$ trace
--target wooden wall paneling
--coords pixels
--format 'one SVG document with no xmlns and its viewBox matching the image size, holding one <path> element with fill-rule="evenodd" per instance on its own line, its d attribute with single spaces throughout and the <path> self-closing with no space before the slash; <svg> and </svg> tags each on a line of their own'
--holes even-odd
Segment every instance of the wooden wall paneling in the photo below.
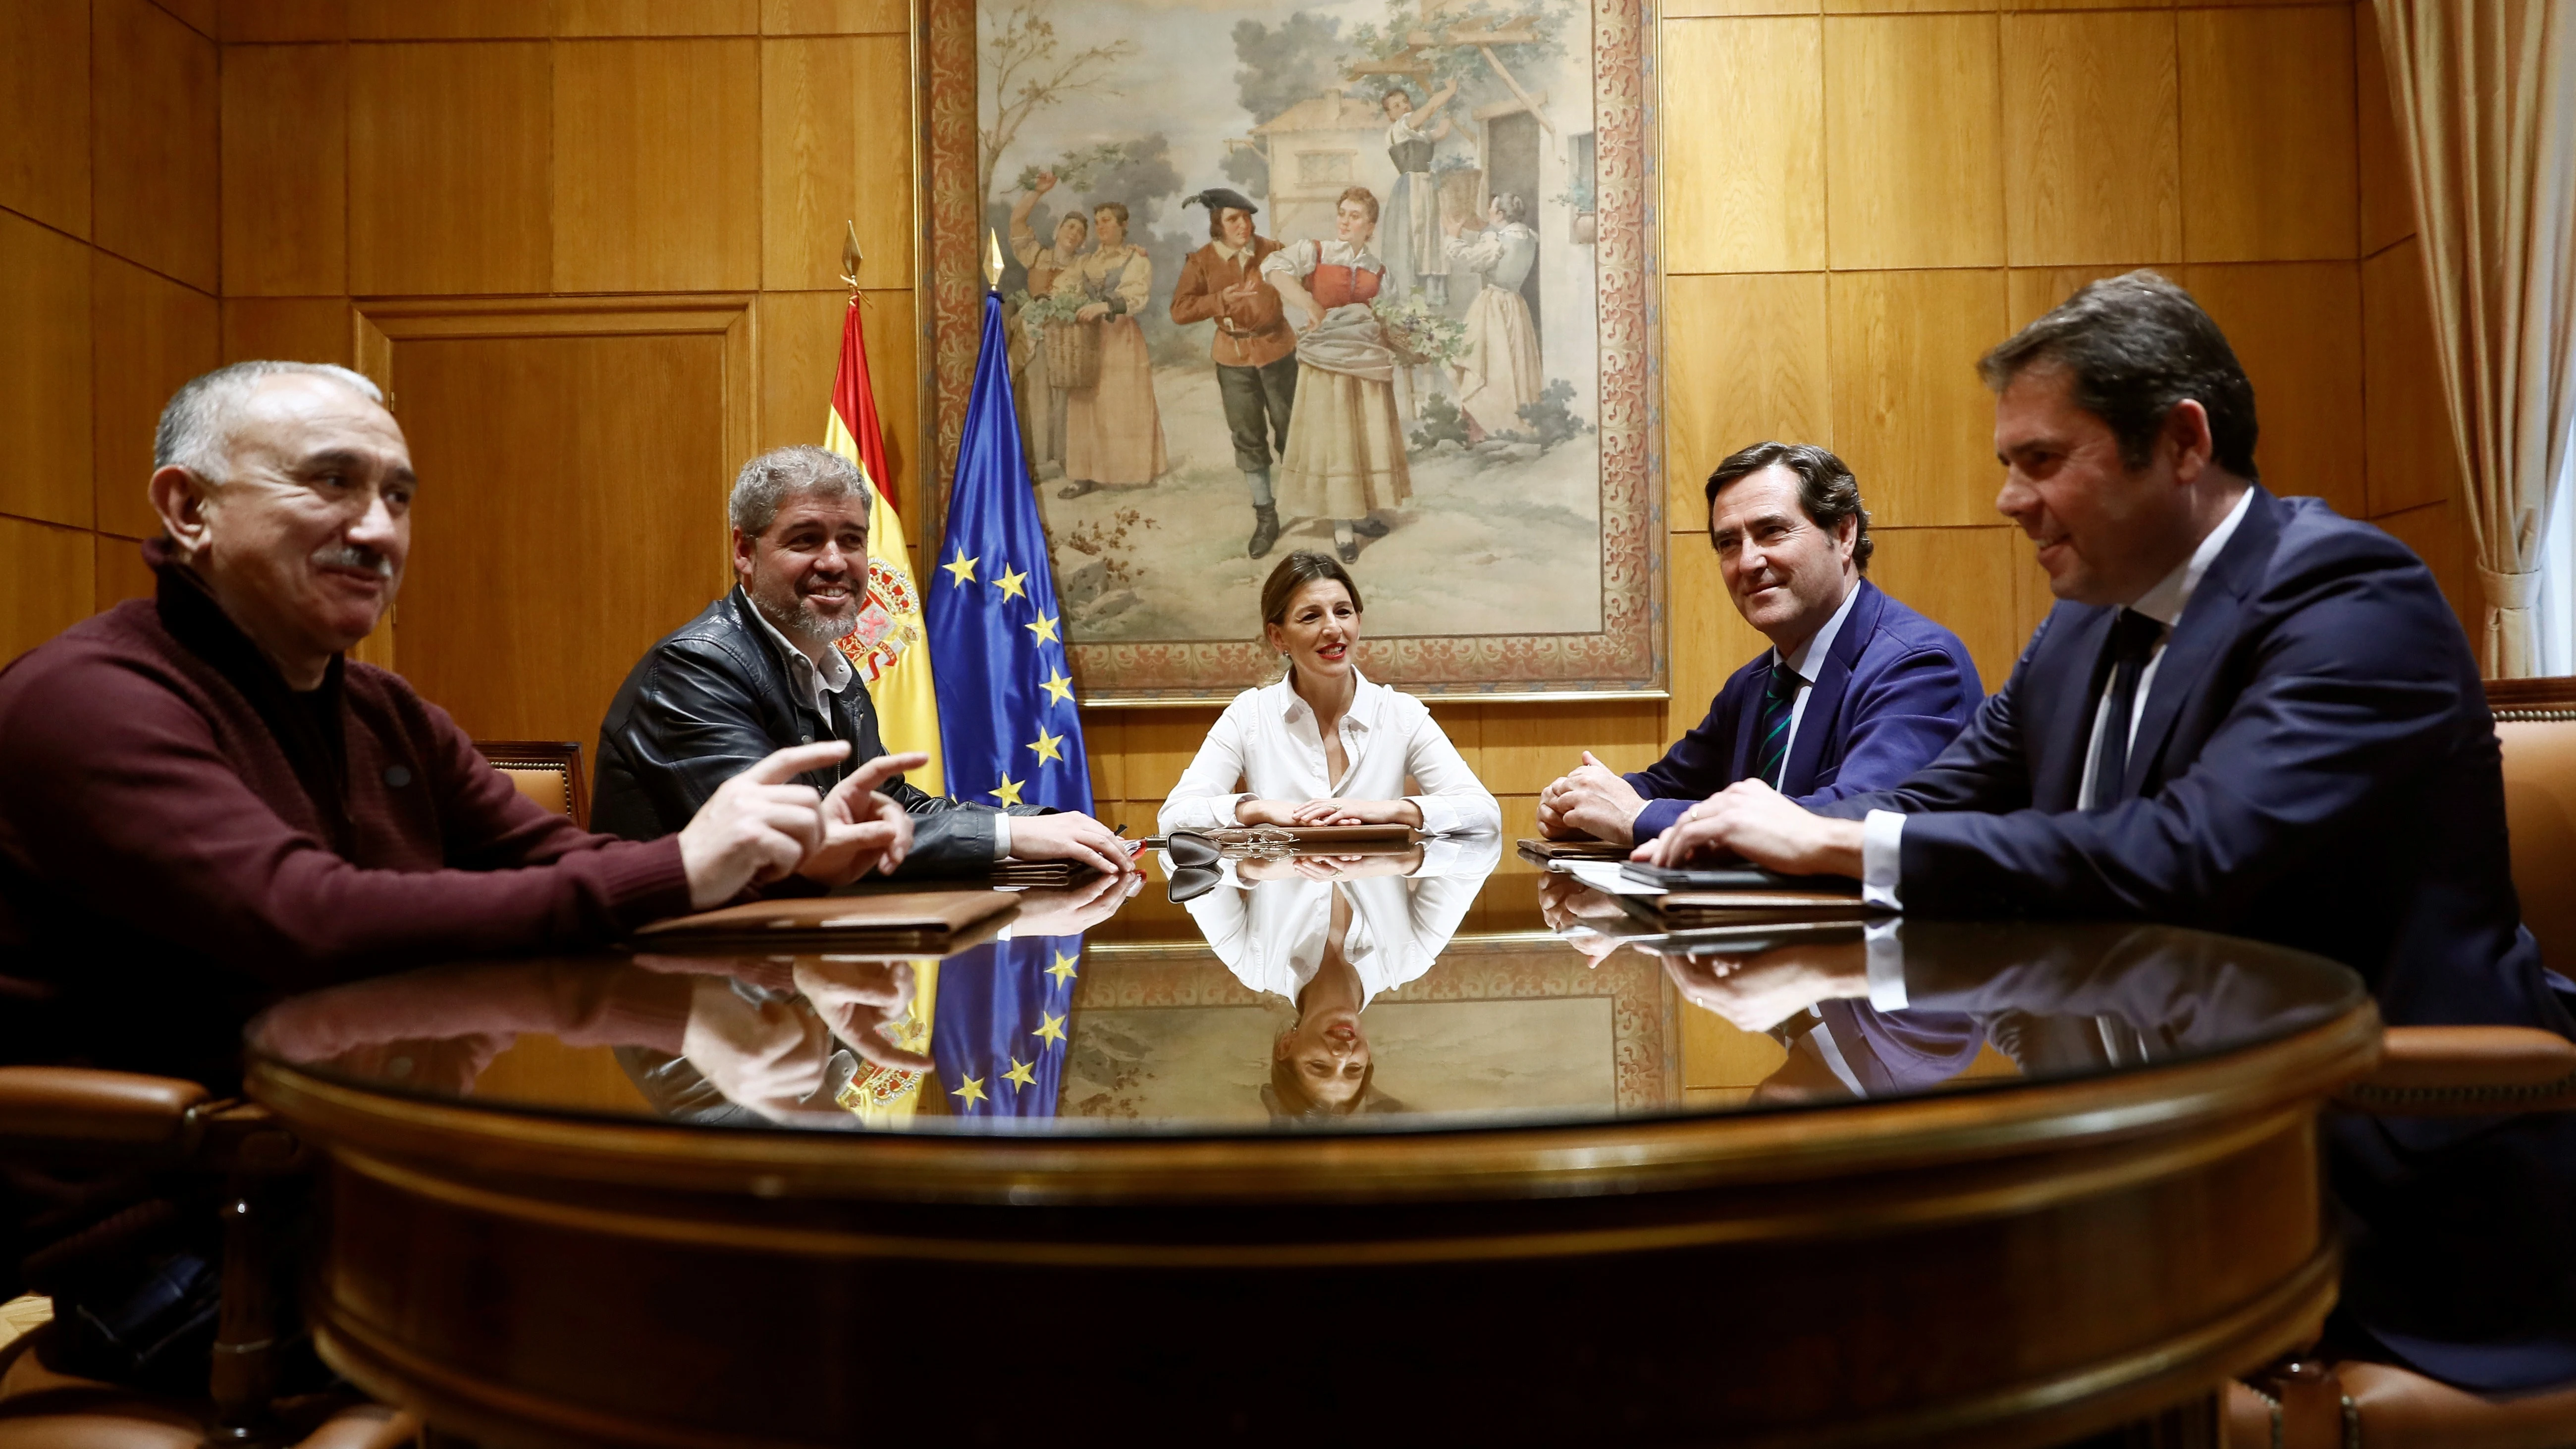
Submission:
<svg viewBox="0 0 2576 1449">
<path fill-rule="evenodd" d="M 553 290 L 568 293 L 750 289 L 758 285 L 759 120 L 760 66 L 756 40 L 696 39 L 565 42 L 554 47 Z"/>
<path fill-rule="evenodd" d="M 2000 688 L 2027 637 L 2016 592 L 2016 572 L 2029 566 L 2030 553 L 2017 527 L 2003 526 L 1965 528 L 1872 528 L 1876 547 L 1870 576 L 1883 590 L 1957 634 L 1973 658 L 1986 694 Z"/>
<path fill-rule="evenodd" d="M 92 117 L 93 242 L 211 294 L 219 284 L 218 60 L 216 44 L 147 0 L 94 0 L 92 15 Z"/>
<path fill-rule="evenodd" d="M 350 33 L 348 0 L 219 0 L 218 38 L 225 44 L 335 41 L 348 39 Z"/>
<path fill-rule="evenodd" d="M 2354 426 L 2363 416 L 2364 359 L 2358 262 L 2191 266 L 2182 280 L 2226 334 L 2255 391 L 2260 434 L 2255 457 L 2266 485 L 2277 494 L 2319 495 L 2348 517 L 2367 517 L 2363 427 Z"/>
<path fill-rule="evenodd" d="M 1998 122 L 1997 21 L 1989 15 L 1830 18 L 1824 24 L 1826 165 L 1831 266 L 1835 269 L 1994 266 L 2004 263 L 2002 152 Z"/>
<path fill-rule="evenodd" d="M 1659 65 L 1663 87 L 1661 190 L 1663 260 L 1670 273 L 1821 270 L 1826 264 L 1822 37 L 1817 18 L 1683 19 L 1662 23 Z"/>
<path fill-rule="evenodd" d="M 1660 8 L 1660 16 L 1664 19 L 1793 15 L 1815 15 L 1821 12 L 1823 0 L 1671 0 Z"/>
<path fill-rule="evenodd" d="M 733 36 L 758 34 L 758 0 L 553 0 L 552 32 L 560 37 Z"/>
<path fill-rule="evenodd" d="M 1124 794 L 1128 800 L 1155 807 L 1167 797 L 1221 713 L 1221 707 L 1191 707 L 1118 710 L 1124 728 L 1125 760 Z"/>
<path fill-rule="evenodd" d="M 1497 794 L 1501 823 L 1500 838 L 1501 842 L 1500 859 L 1494 874 L 1535 876 L 1543 873 L 1543 868 L 1522 858 L 1510 842 L 1540 837 L 1536 818 L 1537 794 Z"/>
<path fill-rule="evenodd" d="M 1768 640 L 1743 620 L 1728 592 L 1720 564 L 1704 533 L 1673 533 L 1668 540 L 1667 561 L 1671 631 L 1671 694 L 1663 735 L 1674 740 L 1701 721 L 1728 676 L 1769 647 Z"/>
<path fill-rule="evenodd" d="M 1853 470 L 1874 517 L 1891 526 L 1991 523 L 1996 476 L 1992 440 L 1992 400 L 1975 371 L 1976 358 L 2006 335 L 2006 273 L 1996 270 L 1835 273 L 1828 288 L 1833 366 L 1833 433 L 1836 451 Z"/>
<path fill-rule="evenodd" d="M 541 293 L 551 289 L 551 89 L 549 47 L 539 42 L 469 45 L 363 45 L 350 50 L 349 165 L 349 284 L 358 294 Z"/>
<path fill-rule="evenodd" d="M 720 334 L 631 333 L 602 336 L 402 338 L 392 348 L 400 414 L 423 483 L 415 518 L 415 553 L 395 629 L 403 672 L 473 735 L 590 740 L 617 685 L 653 641 L 694 615 L 731 582 L 724 566 L 724 346 Z"/>
<path fill-rule="evenodd" d="M 222 359 L 225 363 L 258 359 L 353 365 L 350 308 L 346 298 L 253 298 L 227 298 L 221 303 Z"/>
<path fill-rule="evenodd" d="M 1830 393 L 1827 348 L 1826 278 L 1822 273 L 1672 276 L 1664 290 L 1665 454 L 1668 477 L 1668 520 L 1676 530 L 1704 523 L 1704 480 L 1717 464 L 1734 451 L 1768 438 L 1830 446 Z"/>
<path fill-rule="evenodd" d="M 227 296 L 313 296 L 346 292 L 348 48 L 340 45 L 230 45 L 223 48 L 221 164 L 223 293 Z"/>
<path fill-rule="evenodd" d="M 2015 613 L 2015 630 L 2024 645 L 2058 602 L 2051 589 L 2049 577 L 2037 560 L 2035 546 L 2016 528 L 2011 538 L 2014 561 L 2012 600 Z M 1990 694 L 2001 687 L 2010 674 L 2008 670 L 1985 682 Z"/>
<path fill-rule="evenodd" d="M 821 443 L 828 408 L 847 298 L 845 291 L 767 292 L 759 297 L 759 378 L 760 392 L 758 448 L 763 451 L 799 443 Z M 871 356 L 873 382 L 878 359 Z M 877 342 L 871 326 L 869 342 Z"/>
<path fill-rule="evenodd" d="M 1825 0 L 1824 9 L 1827 15 L 1895 15 L 1993 11 L 1998 8 L 1998 0 Z"/>
<path fill-rule="evenodd" d="M 763 41 L 761 67 L 762 285 L 771 289 L 820 289 L 838 286 L 847 222 L 855 222 L 864 258 L 859 277 L 867 287 L 910 287 L 912 278 L 913 236 L 910 50 L 906 35 Z"/>
<path fill-rule="evenodd" d="M 2438 360 L 2419 242 L 2412 238 L 2361 263 L 2364 393 L 2362 420 L 2366 456 L 2368 515 L 2374 517 L 2466 496 L 2461 461 Z"/>
<path fill-rule="evenodd" d="M 2477 640 L 2483 629 L 2483 595 L 2475 580 L 2474 548 L 2460 502 L 2443 502 L 2412 508 L 2372 520 L 2424 560 L 2470 641 Z"/>
<path fill-rule="evenodd" d="M 2172 9 L 2183 0 L 2002 0 L 2001 9 L 2007 12 L 2160 9 Z"/>
<path fill-rule="evenodd" d="M 94 611 L 92 534 L 0 515 L 0 664 L 53 637 Z"/>
<path fill-rule="evenodd" d="M 218 0 L 152 0 L 157 6 L 210 40 L 217 36 Z"/>
<path fill-rule="evenodd" d="M 2233 10 L 2186 9 L 2178 15 L 2184 248 L 2191 261 L 2348 259 L 2356 256 L 2358 226 L 2352 13 L 2341 5 Z"/>
<path fill-rule="evenodd" d="M 2398 132 L 2373 5 L 2367 0 L 2355 0 L 2353 25 L 2356 60 L 2356 92 L 2359 248 L 2366 257 L 2416 233 L 2410 162 Z"/>
<path fill-rule="evenodd" d="M 1122 712 L 1104 711 L 1078 712 L 1085 755 L 1088 764 L 1095 806 L 1101 809 L 1122 808 L 1126 796 L 1125 723 Z M 1155 833 L 1151 827 L 1132 833 L 1138 837 Z"/>
<path fill-rule="evenodd" d="M 2008 282 L 2008 327 L 2015 333 L 2069 298 L 2089 282 L 2123 274 L 2136 268 L 2127 264 L 2106 264 L 2102 265 L 2011 269 Z M 2169 277 L 2179 277 L 2181 268 L 2166 266 L 2160 269 Z"/>
<path fill-rule="evenodd" d="M 91 535 L 94 542 L 94 607 L 102 611 L 125 599 L 154 597 L 158 580 L 142 558 L 140 541 L 104 534 Z"/>
<path fill-rule="evenodd" d="M 437 40 L 537 38 L 550 34 L 551 0 L 346 0 L 348 36 L 360 40 Z"/>
<path fill-rule="evenodd" d="M 1612 769 L 1624 772 L 1646 768 L 1664 753 L 1665 702 L 1604 700 L 1599 702 L 1523 704 L 1488 706 L 1482 729 L 1483 781 L 1495 795 L 1534 795 L 1552 781 L 1581 763 L 1580 754 L 1587 750 Z"/>
<path fill-rule="evenodd" d="M 87 0 L 16 0 L 0 8 L 0 205 L 76 236 L 87 237 L 91 230 L 90 65 L 90 20 Z"/>
<path fill-rule="evenodd" d="M 1483 746 L 1484 721 L 1489 708 L 1508 709 L 1512 706 L 1488 706 L 1475 703 L 1434 701 L 1429 704 L 1430 713 L 1471 771 L 1482 780 L 1484 773 Z"/>
<path fill-rule="evenodd" d="M 83 243 L 20 217 L 0 211 L 0 336 L 9 340 L 0 350 L 0 438 L 0 513 L 84 527 L 92 525 L 92 251 Z"/>
<path fill-rule="evenodd" d="M 761 0 L 761 29 L 765 35 L 814 34 L 905 34 L 910 30 L 909 10 L 905 0 Z"/>
<path fill-rule="evenodd" d="M 220 309 L 214 298 L 103 253 L 96 255 L 93 277 L 93 357 L 95 526 L 102 532 L 140 539 L 160 528 L 145 496 L 152 469 L 153 435 L 162 409 L 181 384 L 220 365 Z"/>
<path fill-rule="evenodd" d="M 2178 261 L 2182 249 L 2175 21 L 2168 13 L 2010 15 L 2001 22 L 2005 199 L 2008 256 L 2016 266 L 2104 263 L 2126 258 Z"/>
</svg>

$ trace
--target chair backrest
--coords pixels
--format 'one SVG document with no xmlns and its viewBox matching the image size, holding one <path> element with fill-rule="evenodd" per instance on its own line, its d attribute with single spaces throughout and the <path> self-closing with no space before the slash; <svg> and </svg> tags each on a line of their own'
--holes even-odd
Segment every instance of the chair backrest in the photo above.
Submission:
<svg viewBox="0 0 2576 1449">
<path fill-rule="evenodd" d="M 2513 875 L 2525 922 L 2541 946 L 2544 963 L 2561 974 L 2576 979 L 2576 679 L 2489 681 L 2487 691 L 2503 750 L 2503 770 Z"/>
<path fill-rule="evenodd" d="M 478 741 L 476 746 L 486 759 L 510 780 L 523 796 L 587 829 L 588 802 L 579 742 Z"/>
</svg>

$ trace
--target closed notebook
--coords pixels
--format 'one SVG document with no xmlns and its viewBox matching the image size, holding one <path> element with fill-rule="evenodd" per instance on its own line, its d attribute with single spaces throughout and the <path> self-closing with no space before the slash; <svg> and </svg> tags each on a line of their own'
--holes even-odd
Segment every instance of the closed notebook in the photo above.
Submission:
<svg viewBox="0 0 2576 1449">
<path fill-rule="evenodd" d="M 1015 897 L 1001 891 L 972 890 L 912 891 L 757 901 L 655 922 L 634 933 L 637 946 L 661 952 L 683 952 L 714 948 L 816 951 L 843 949 L 854 951 L 895 950 L 942 954 L 988 939 L 1016 914 Z"/>
<path fill-rule="evenodd" d="M 1283 846 L 1295 854 L 1393 854 L 1409 849 L 1416 842 L 1412 828 L 1401 824 L 1373 824 L 1342 826 L 1257 826 L 1232 828 L 1203 832 L 1214 842 L 1230 851 L 1248 847 Z"/>
</svg>

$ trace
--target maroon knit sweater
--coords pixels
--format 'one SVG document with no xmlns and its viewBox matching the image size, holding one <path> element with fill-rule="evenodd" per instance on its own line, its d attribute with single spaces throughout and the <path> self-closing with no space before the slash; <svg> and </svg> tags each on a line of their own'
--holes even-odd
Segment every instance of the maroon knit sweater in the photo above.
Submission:
<svg viewBox="0 0 2576 1449">
<path fill-rule="evenodd" d="M 447 716 L 388 670 L 335 660 L 322 691 L 297 694 L 158 542 L 145 553 L 161 577 L 157 599 L 129 601 L 79 624 L 0 671 L 0 974 L 50 1001 L 45 1013 L 15 1010 L 0 990 L 0 1018 L 45 1022 L 40 1039 L 0 1029 L 0 1058 L 82 1060 L 168 1071 L 229 1059 L 247 1012 L 278 993 L 441 959 L 597 945 L 691 905 L 676 837 L 638 843 L 587 833 L 520 796 Z"/>
</svg>

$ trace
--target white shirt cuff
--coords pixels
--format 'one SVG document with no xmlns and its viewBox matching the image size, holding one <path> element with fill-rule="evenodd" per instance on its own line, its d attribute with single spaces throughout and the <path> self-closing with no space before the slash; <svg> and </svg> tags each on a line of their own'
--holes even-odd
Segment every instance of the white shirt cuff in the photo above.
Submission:
<svg viewBox="0 0 2576 1449">
<path fill-rule="evenodd" d="M 1881 1011 L 1903 1011 L 1908 1006 L 1901 932 L 1902 921 L 1881 920 L 1865 926 L 1866 967 L 1870 1005 Z"/>
<path fill-rule="evenodd" d="M 1899 896 L 1902 834 L 1905 818 L 1902 813 L 1873 809 L 1865 816 L 1863 844 L 1863 900 L 1865 904 L 1891 910 L 1903 910 Z"/>
<path fill-rule="evenodd" d="M 1011 818 L 1005 811 L 995 811 L 993 860 L 1002 860 L 1010 857 L 1012 846 Z"/>
<path fill-rule="evenodd" d="M 1425 834 L 1442 835 L 1459 829 L 1459 811 L 1453 802 L 1434 796 L 1407 797 L 1420 811 L 1423 822 L 1421 829 Z"/>
</svg>

